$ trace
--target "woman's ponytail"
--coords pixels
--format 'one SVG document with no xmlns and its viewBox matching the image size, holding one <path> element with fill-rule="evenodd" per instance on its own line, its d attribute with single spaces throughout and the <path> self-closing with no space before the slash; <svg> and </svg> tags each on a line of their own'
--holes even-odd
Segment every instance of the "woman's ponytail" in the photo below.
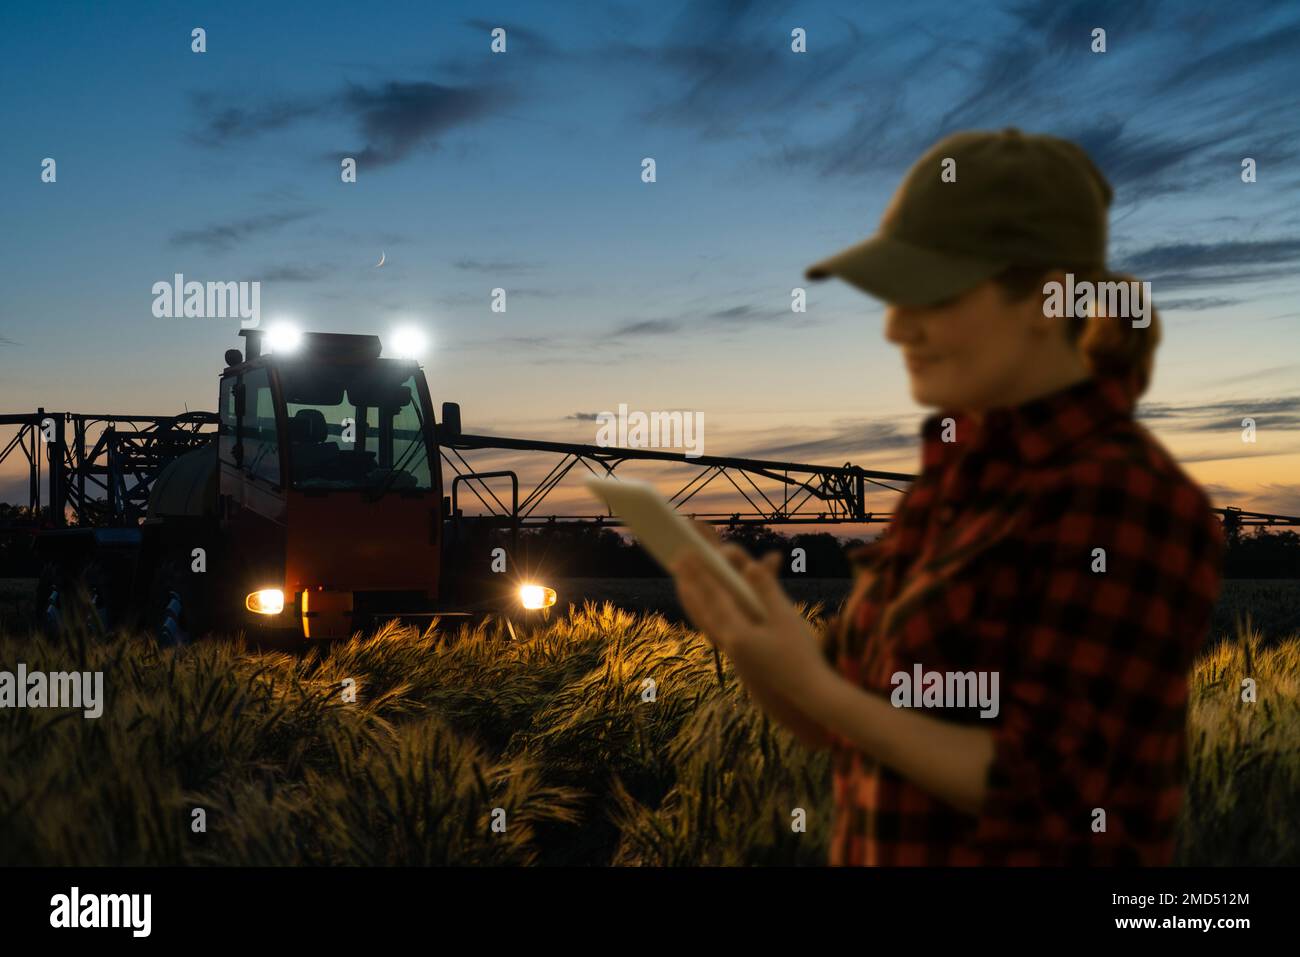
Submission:
<svg viewBox="0 0 1300 957">
<path fill-rule="evenodd" d="M 1030 296 L 1046 296 L 1045 279 L 1055 274 L 1071 271 L 1075 283 L 1090 281 L 1095 294 L 1091 311 L 1068 320 L 1067 335 L 1079 348 L 1093 376 L 1119 376 L 1127 379 L 1134 400 L 1144 392 L 1152 380 L 1155 351 L 1161 339 L 1160 321 L 1147 285 L 1128 275 L 1107 270 L 1076 272 L 1063 268 L 1053 270 L 1038 266 L 1011 266 L 993 278 L 1010 301 L 1021 301 Z"/>
<path fill-rule="evenodd" d="M 1092 277 L 1097 293 L 1092 314 L 1075 320 L 1071 330 L 1093 375 L 1121 376 L 1128 378 L 1134 399 L 1146 391 L 1152 379 L 1155 351 L 1161 339 L 1160 319 L 1149 294 L 1149 287 L 1130 275 L 1105 271 Z M 1113 316 L 1107 312 L 1121 313 Z"/>
</svg>

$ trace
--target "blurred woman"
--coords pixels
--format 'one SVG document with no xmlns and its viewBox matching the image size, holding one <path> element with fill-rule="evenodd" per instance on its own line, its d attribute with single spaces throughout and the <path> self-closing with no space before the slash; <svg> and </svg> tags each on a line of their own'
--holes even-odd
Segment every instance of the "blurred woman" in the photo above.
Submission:
<svg viewBox="0 0 1300 957">
<path fill-rule="evenodd" d="M 921 468 L 881 538 L 851 553 L 857 574 L 850 597 L 820 639 L 779 586 L 777 554 L 756 562 L 734 545 L 724 550 L 765 602 L 765 621 L 744 614 L 697 559 L 673 568 L 680 600 L 692 622 L 728 657 L 757 704 L 811 746 L 832 748 L 836 813 L 830 855 L 832 864 L 1158 864 L 1170 862 L 1183 789 L 1188 672 L 1205 640 L 1219 585 L 1222 536 L 1206 496 L 1132 414 L 1151 379 L 1160 326 L 1146 287 L 1105 267 L 1109 185 L 1081 149 L 1068 141 L 1011 130 L 954 134 L 928 151 L 909 172 L 873 237 L 807 270 L 811 279 L 835 275 L 886 302 L 884 337 L 901 351 L 915 401 L 934 410 L 921 428 Z"/>
</svg>

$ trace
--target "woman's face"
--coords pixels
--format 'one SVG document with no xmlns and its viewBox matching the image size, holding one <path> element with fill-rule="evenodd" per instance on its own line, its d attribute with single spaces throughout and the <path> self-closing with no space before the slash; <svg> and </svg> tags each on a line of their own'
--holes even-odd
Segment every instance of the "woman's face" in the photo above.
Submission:
<svg viewBox="0 0 1300 957">
<path fill-rule="evenodd" d="M 887 306 L 885 337 L 900 348 L 910 377 L 912 394 L 917 403 L 941 409 L 975 412 L 1020 401 L 1024 382 L 1042 370 L 1043 363 L 1060 363 L 1067 354 L 1062 320 L 1044 318 L 1040 297 L 1032 295 L 1019 302 L 1006 300 L 1000 287 L 990 279 L 953 300 L 927 307 Z"/>
</svg>

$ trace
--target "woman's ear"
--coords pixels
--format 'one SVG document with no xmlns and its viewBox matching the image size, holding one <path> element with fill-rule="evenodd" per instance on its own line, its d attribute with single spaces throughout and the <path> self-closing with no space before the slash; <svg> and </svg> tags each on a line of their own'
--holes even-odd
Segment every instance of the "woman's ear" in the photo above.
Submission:
<svg viewBox="0 0 1300 957">
<path fill-rule="evenodd" d="M 1045 270 L 1035 290 L 1024 301 L 1027 313 L 1025 317 L 1034 333 L 1040 335 L 1065 335 L 1067 320 L 1064 315 L 1068 312 L 1065 301 L 1067 285 L 1066 274 L 1061 270 Z"/>
</svg>

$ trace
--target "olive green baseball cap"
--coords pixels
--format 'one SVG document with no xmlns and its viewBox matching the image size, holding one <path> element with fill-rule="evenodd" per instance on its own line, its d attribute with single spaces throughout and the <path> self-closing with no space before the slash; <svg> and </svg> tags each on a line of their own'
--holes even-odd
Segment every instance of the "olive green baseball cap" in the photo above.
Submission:
<svg viewBox="0 0 1300 957">
<path fill-rule="evenodd" d="M 952 134 L 934 145 L 913 165 L 885 211 L 875 235 L 807 268 L 805 275 L 810 281 L 836 276 L 888 303 L 915 306 L 931 305 L 959 295 L 1010 266 L 1060 267 L 1082 272 L 1106 267 L 1107 211 L 1113 195 L 1111 187 L 1081 147 L 1067 140 L 1008 128 L 1000 131 L 969 131 Z"/>
</svg>

